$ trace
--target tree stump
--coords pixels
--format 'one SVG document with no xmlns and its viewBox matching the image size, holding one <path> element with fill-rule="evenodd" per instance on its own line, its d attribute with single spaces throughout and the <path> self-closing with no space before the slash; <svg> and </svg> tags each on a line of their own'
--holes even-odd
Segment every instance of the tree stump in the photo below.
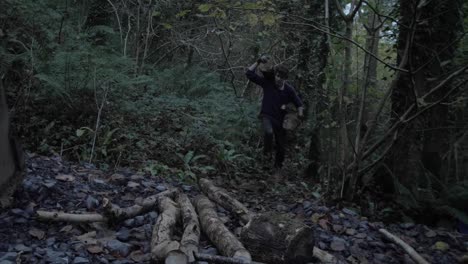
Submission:
<svg viewBox="0 0 468 264">
<path fill-rule="evenodd" d="M 313 255 L 313 250 L 315 241 L 314 238 L 313 230 L 297 220 L 292 219 L 288 216 L 269 213 L 261 215 L 254 216 L 250 222 L 243 228 L 241 235 L 241 241 L 250 252 L 253 258 L 259 261 L 269 263 L 298 264 L 311 262 L 315 259 Z"/>
</svg>

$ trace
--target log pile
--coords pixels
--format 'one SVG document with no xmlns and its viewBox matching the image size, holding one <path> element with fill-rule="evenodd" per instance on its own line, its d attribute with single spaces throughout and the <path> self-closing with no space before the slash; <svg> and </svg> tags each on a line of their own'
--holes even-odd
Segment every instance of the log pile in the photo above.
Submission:
<svg viewBox="0 0 468 264">
<path fill-rule="evenodd" d="M 39 220 L 66 221 L 77 223 L 92 222 L 98 221 L 114 224 L 158 208 L 159 215 L 153 228 L 151 244 L 151 258 L 154 263 L 181 264 L 197 261 L 206 261 L 210 263 L 257 264 L 265 263 L 286 264 L 294 263 L 298 264 L 312 262 L 318 259 L 323 262 L 334 263 L 336 259 L 331 255 L 314 247 L 314 237 L 313 230 L 302 223 L 289 217 L 272 213 L 257 215 L 253 214 L 240 202 L 234 198 L 225 190 L 216 186 L 210 181 L 206 179 L 201 179 L 199 185 L 204 195 L 199 195 L 192 200 L 185 194 L 177 190 L 169 190 L 146 198 L 140 203 L 123 209 L 107 200 L 103 202 L 103 214 L 71 214 L 60 212 L 53 212 L 37 211 Z M 244 225 L 241 234 L 241 241 L 226 227 L 217 215 L 215 203 L 235 214 Z M 200 237 L 202 231 L 224 256 L 214 256 L 202 254 L 198 252 Z M 180 225 L 184 228 L 180 242 L 174 237 L 174 233 Z"/>
</svg>

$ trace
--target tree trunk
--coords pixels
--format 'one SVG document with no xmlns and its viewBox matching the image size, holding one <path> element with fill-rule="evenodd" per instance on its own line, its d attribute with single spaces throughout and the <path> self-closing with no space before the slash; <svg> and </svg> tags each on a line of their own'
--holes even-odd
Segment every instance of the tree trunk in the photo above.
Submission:
<svg viewBox="0 0 468 264">
<path fill-rule="evenodd" d="M 415 34 L 410 40 L 409 67 L 410 73 L 401 73 L 396 86 L 392 93 L 392 117 L 393 123 L 398 122 L 400 116 L 415 103 L 419 107 L 423 106 L 417 99 L 432 89 L 442 79 L 449 73 L 451 61 L 456 49 L 457 39 L 460 28 L 460 15 L 461 1 L 441 1 L 436 5 L 431 4 L 419 5 L 420 1 L 414 0 L 400 0 L 400 6 L 401 24 L 398 45 L 399 56 L 397 60 L 402 61 L 401 54 L 407 44 L 409 34 Z M 428 171 L 435 176 L 439 176 L 442 162 L 442 155 L 447 149 L 444 127 L 447 119 L 447 105 L 439 104 L 398 131 L 398 137 L 390 152 L 386 163 L 399 182 L 407 189 L 414 190 L 413 194 L 417 194 L 416 190 L 423 177 L 423 173 Z M 450 84 L 432 94 L 426 104 L 441 98 L 451 89 Z M 412 28 L 417 18 L 417 25 Z"/>
<path fill-rule="evenodd" d="M 15 189 L 17 184 L 21 182 L 25 165 L 24 164 L 24 160 L 23 153 L 19 145 L 13 137 L 11 137 L 10 127 L 9 112 L 7 104 L 6 95 L 1 78 L 0 78 L 0 208 L 9 206 L 11 202 L 11 196 Z"/>
<path fill-rule="evenodd" d="M 312 248 L 314 247 L 314 235 L 311 229 L 301 222 L 284 215 L 271 214 L 268 214 L 255 216 L 249 224 L 243 228 L 241 235 L 241 239 L 243 243 L 250 251 L 255 260 L 268 263 L 273 263 L 298 264 L 311 262 L 314 260 Z"/>
</svg>

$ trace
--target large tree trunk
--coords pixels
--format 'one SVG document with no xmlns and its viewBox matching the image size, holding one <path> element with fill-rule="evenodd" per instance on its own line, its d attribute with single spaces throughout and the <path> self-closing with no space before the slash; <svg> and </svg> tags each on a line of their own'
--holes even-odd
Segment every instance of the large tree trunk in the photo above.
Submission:
<svg viewBox="0 0 468 264">
<path fill-rule="evenodd" d="M 401 23 L 398 44 L 398 61 L 402 60 L 401 54 L 410 40 L 410 44 L 408 69 L 411 73 L 400 73 L 396 87 L 392 93 L 392 119 L 394 123 L 415 103 L 418 107 L 414 111 L 423 106 L 417 99 L 424 95 L 449 73 L 451 61 L 455 52 L 460 23 L 460 12 L 461 2 L 449 0 L 440 1 L 436 4 L 418 5 L 421 1 L 415 0 L 400 0 Z M 446 124 L 447 116 L 447 105 L 439 104 L 399 130 L 398 137 L 389 154 L 387 164 L 399 182 L 408 189 L 416 191 L 423 174 L 426 170 L 439 177 L 442 161 L 442 154 L 446 151 L 447 139 L 444 135 L 445 131 L 441 128 Z M 429 96 L 427 103 L 440 99 L 451 89 L 450 84 L 446 86 Z M 412 38 L 407 37 L 415 31 Z"/>
<path fill-rule="evenodd" d="M 10 135 L 10 125 L 9 114 L 5 92 L 3 88 L 2 80 L 0 78 L 0 207 L 10 206 L 11 200 L 11 196 L 17 184 L 21 181 L 24 168 L 24 159 L 23 154 L 17 143 Z"/>
</svg>

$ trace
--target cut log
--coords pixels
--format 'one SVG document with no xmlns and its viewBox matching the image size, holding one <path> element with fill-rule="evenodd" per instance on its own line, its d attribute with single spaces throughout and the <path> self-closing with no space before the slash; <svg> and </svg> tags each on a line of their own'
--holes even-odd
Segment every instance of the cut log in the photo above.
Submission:
<svg viewBox="0 0 468 264">
<path fill-rule="evenodd" d="M 104 215 L 113 223 L 117 223 L 125 220 L 139 215 L 144 214 L 152 210 L 156 209 L 158 202 L 159 197 L 169 197 L 173 198 L 178 191 L 175 189 L 171 189 L 148 197 L 143 200 L 140 204 L 136 204 L 126 208 L 122 208 L 115 204 L 112 204 L 108 199 L 104 199 L 103 205 L 104 211 Z"/>
<path fill-rule="evenodd" d="M 107 218 L 100 214 L 92 213 L 74 214 L 70 213 L 58 212 L 51 212 L 40 210 L 39 209 L 36 213 L 39 219 L 41 220 L 62 221 L 74 223 L 79 223 L 102 222 L 107 222 Z"/>
<path fill-rule="evenodd" d="M 215 208 L 213 204 L 208 198 L 203 195 L 200 195 L 195 198 L 195 206 L 199 215 L 201 225 L 203 230 L 210 240 L 219 250 L 224 256 L 241 259 L 247 261 L 251 261 L 251 255 L 245 248 L 242 244 L 224 225 L 217 215 Z"/>
<path fill-rule="evenodd" d="M 177 200 L 180 208 L 184 230 L 183 235 L 181 239 L 180 245 L 180 249 L 188 258 L 191 263 L 195 261 L 194 253 L 198 253 L 198 248 L 200 237 L 200 226 L 197 214 L 188 196 L 183 193 L 179 193 Z"/>
<path fill-rule="evenodd" d="M 404 251 L 407 252 L 414 261 L 419 264 L 429 264 L 429 262 L 422 257 L 422 256 L 417 253 L 417 251 L 402 240 L 385 229 L 381 228 L 383 229 L 379 229 L 379 232 L 385 236 L 385 237 L 398 245 L 403 248 Z"/>
<path fill-rule="evenodd" d="M 151 256 L 152 260 L 156 262 L 160 262 L 164 261 L 168 257 L 170 252 L 179 250 L 180 246 L 179 242 L 173 240 L 173 234 L 175 227 L 180 215 L 179 209 L 174 201 L 168 197 L 162 196 L 158 201 L 158 205 L 160 213 L 154 226 L 152 234 L 151 247 Z"/>
<path fill-rule="evenodd" d="M 329 253 L 316 247 L 314 247 L 313 250 L 313 256 L 320 260 L 323 263 L 334 264 L 338 263 L 338 261 L 336 257 Z"/>
<path fill-rule="evenodd" d="M 305 225 L 300 221 L 286 215 L 282 215 L 271 213 L 256 216 L 242 229 L 241 236 L 241 241 L 251 253 L 253 258 L 259 261 L 270 263 L 300 264 L 303 263 L 313 262 L 314 258 L 313 254 L 314 240 L 313 230 Z"/>
<path fill-rule="evenodd" d="M 230 195 L 227 191 L 222 188 L 216 186 L 208 179 L 203 178 L 199 180 L 199 185 L 203 193 L 204 193 L 213 201 L 224 208 L 236 214 L 241 220 L 245 224 L 249 222 L 251 218 L 251 214 L 247 207 L 237 200 Z"/>
<path fill-rule="evenodd" d="M 266 263 L 262 263 L 253 261 L 247 261 L 240 259 L 227 257 L 221 256 L 204 254 L 200 253 L 195 253 L 195 257 L 197 261 L 205 261 L 210 263 L 221 264 L 264 264 Z"/>
</svg>

